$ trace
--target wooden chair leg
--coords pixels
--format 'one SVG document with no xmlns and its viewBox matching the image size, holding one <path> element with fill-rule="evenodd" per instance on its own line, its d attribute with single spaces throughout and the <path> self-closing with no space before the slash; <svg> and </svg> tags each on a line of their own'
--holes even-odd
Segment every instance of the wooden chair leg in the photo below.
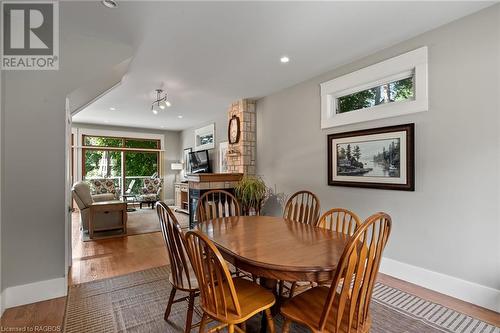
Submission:
<svg viewBox="0 0 500 333">
<path fill-rule="evenodd" d="M 265 313 L 267 320 L 269 331 L 271 333 L 275 333 L 275 328 L 274 321 L 272 316 L 271 309 L 269 308 L 265 310 Z"/>
<path fill-rule="evenodd" d="M 165 311 L 164 318 L 165 321 L 168 321 L 169 313 L 170 315 L 172 305 L 174 301 L 174 298 L 176 293 L 176 289 L 172 287 L 172 289 L 169 298 L 167 306 Z"/>
<path fill-rule="evenodd" d="M 204 329 L 205 330 L 208 319 L 208 317 L 205 312 L 204 312 L 202 316 L 202 318 L 200 324 L 199 333 L 204 333 Z"/>
<path fill-rule="evenodd" d="M 283 295 L 284 285 L 284 281 L 280 280 L 279 283 L 278 296 L 281 298 Z"/>
<path fill-rule="evenodd" d="M 185 329 L 185 333 L 189 333 L 191 330 L 192 320 L 194 308 L 194 304 L 195 294 L 194 292 L 190 292 L 188 303 L 188 308 L 186 320 Z"/>
<path fill-rule="evenodd" d="M 289 297 L 290 298 L 292 298 L 293 297 L 296 286 L 296 282 L 292 282 L 292 284 L 290 288 Z"/>
<path fill-rule="evenodd" d="M 234 324 L 230 324 L 228 327 L 228 333 L 234 333 Z"/>
<path fill-rule="evenodd" d="M 290 329 L 290 327 L 291 321 L 289 319 L 285 319 L 282 330 L 282 333 L 289 333 Z"/>
</svg>

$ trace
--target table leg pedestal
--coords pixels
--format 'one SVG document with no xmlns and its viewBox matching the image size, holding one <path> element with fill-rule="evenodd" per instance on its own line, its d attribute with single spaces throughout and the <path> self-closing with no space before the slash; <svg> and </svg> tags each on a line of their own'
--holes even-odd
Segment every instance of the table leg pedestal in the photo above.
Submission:
<svg viewBox="0 0 500 333">
<path fill-rule="evenodd" d="M 274 306 L 271 308 L 272 316 L 276 316 L 279 312 L 279 310 L 281 302 L 277 293 L 277 289 L 278 281 L 274 279 L 270 279 L 261 277 L 259 278 L 260 282 L 260 285 L 265 288 L 271 291 L 272 291 L 276 298 L 276 302 Z M 263 311 L 262 313 L 260 333 L 267 333 L 267 320 L 265 312 Z"/>
</svg>

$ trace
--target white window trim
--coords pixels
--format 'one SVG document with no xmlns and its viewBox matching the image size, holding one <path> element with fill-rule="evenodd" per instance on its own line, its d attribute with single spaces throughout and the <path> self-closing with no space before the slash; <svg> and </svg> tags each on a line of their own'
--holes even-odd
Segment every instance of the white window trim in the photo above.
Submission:
<svg viewBox="0 0 500 333">
<path fill-rule="evenodd" d="M 384 61 L 320 84 L 321 94 L 321 125 L 322 129 L 385 118 L 405 115 L 428 110 L 428 47 L 423 47 Z M 337 98 L 410 76 L 413 72 L 415 74 L 414 87 L 415 98 L 405 101 L 388 103 L 340 114 L 336 113 Z"/>
</svg>

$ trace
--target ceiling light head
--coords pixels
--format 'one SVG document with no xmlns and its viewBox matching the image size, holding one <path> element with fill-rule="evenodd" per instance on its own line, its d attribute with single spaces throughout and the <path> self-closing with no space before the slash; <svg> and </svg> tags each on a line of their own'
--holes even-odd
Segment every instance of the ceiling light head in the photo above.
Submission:
<svg viewBox="0 0 500 333">
<path fill-rule="evenodd" d="M 114 111 L 117 109 L 114 107 L 110 107 L 109 110 Z"/>
<path fill-rule="evenodd" d="M 177 118 L 182 119 L 184 117 L 182 115 L 178 115 Z"/>
<path fill-rule="evenodd" d="M 171 106 L 171 104 L 167 99 L 167 97 L 166 92 L 162 97 L 163 91 L 162 89 L 158 89 L 154 92 L 156 92 L 156 98 L 153 102 L 151 108 L 152 111 L 155 115 L 166 108 Z"/>
<path fill-rule="evenodd" d="M 113 0 L 102 0 L 102 4 L 108 8 L 116 8 L 118 5 L 117 1 Z"/>
<path fill-rule="evenodd" d="M 290 60 L 288 56 L 283 56 L 280 58 L 280 62 L 283 63 L 288 63 Z"/>
</svg>

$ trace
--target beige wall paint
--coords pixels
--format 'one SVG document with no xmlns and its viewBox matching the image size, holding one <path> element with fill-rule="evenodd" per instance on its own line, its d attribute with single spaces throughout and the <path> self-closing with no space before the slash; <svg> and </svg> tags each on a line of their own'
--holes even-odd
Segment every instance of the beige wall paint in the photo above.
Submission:
<svg viewBox="0 0 500 333">
<path fill-rule="evenodd" d="M 2 292 L 3 292 L 2 281 L 2 252 L 3 254 L 2 247 L 1 236 L 2 222 L 2 197 L 3 189 L 2 185 L 3 173 L 3 163 L 4 162 L 0 161 L 0 316 L 2 315 L 4 310 Z M 3 78 L 2 71 L 0 71 L 0 156 L 1 158 L 3 149 L 2 146 L 3 142 L 2 138 L 3 132 L 3 108 L 4 100 L 3 95 L 4 97 L 3 86 Z"/>
<path fill-rule="evenodd" d="M 182 155 L 179 155 L 180 139 L 181 131 L 165 131 L 149 129 L 129 127 L 99 125 L 91 124 L 73 123 L 72 128 L 89 129 L 94 129 L 106 131 L 117 131 L 141 133 L 156 134 L 164 135 L 164 144 L 163 165 L 164 179 L 165 185 L 163 189 L 164 199 L 168 202 L 174 201 L 174 188 L 175 176 L 178 172 L 171 170 L 170 164 L 172 163 L 180 161 Z"/>
<path fill-rule="evenodd" d="M 132 50 L 129 46 L 116 42 L 106 41 L 66 29 L 61 29 L 60 69 L 56 71 L 3 71 L 3 87 L 2 149 L 1 153 L 2 169 L 2 193 L 9 193 L 1 196 L 2 204 L 2 289 L 29 283 L 65 277 L 65 176 L 65 99 L 68 94 L 83 84 L 101 75 L 104 71 L 131 56 Z M 60 3 L 61 11 L 64 11 L 64 3 Z"/>
<path fill-rule="evenodd" d="M 219 143 L 222 142 L 227 141 L 227 110 L 222 110 L 218 116 L 214 118 L 212 122 L 203 123 L 199 125 L 182 131 L 180 137 L 180 156 L 183 156 L 183 150 L 186 148 L 194 148 L 194 131 L 198 128 L 208 125 L 215 122 L 215 140 L 216 144 L 214 149 L 209 150 L 209 157 L 212 170 L 213 173 L 219 172 Z"/>
<path fill-rule="evenodd" d="M 480 12 L 414 38 L 267 97 L 258 100 L 257 170 L 270 187 L 276 185 L 279 191 L 290 193 L 300 189 L 311 189 L 319 195 L 323 208 L 344 207 L 355 211 L 364 218 L 377 211 L 386 211 L 393 217 L 394 227 L 385 255 L 393 259 L 500 290 L 499 168 L 500 146 L 499 138 L 500 124 L 499 120 L 500 22 L 500 6 L 496 5 Z M 324 130 L 320 130 L 320 83 L 425 45 L 429 46 L 429 71 L 430 107 L 429 112 Z M 416 123 L 416 192 L 407 192 L 327 186 L 326 134 L 411 122 Z"/>
</svg>

